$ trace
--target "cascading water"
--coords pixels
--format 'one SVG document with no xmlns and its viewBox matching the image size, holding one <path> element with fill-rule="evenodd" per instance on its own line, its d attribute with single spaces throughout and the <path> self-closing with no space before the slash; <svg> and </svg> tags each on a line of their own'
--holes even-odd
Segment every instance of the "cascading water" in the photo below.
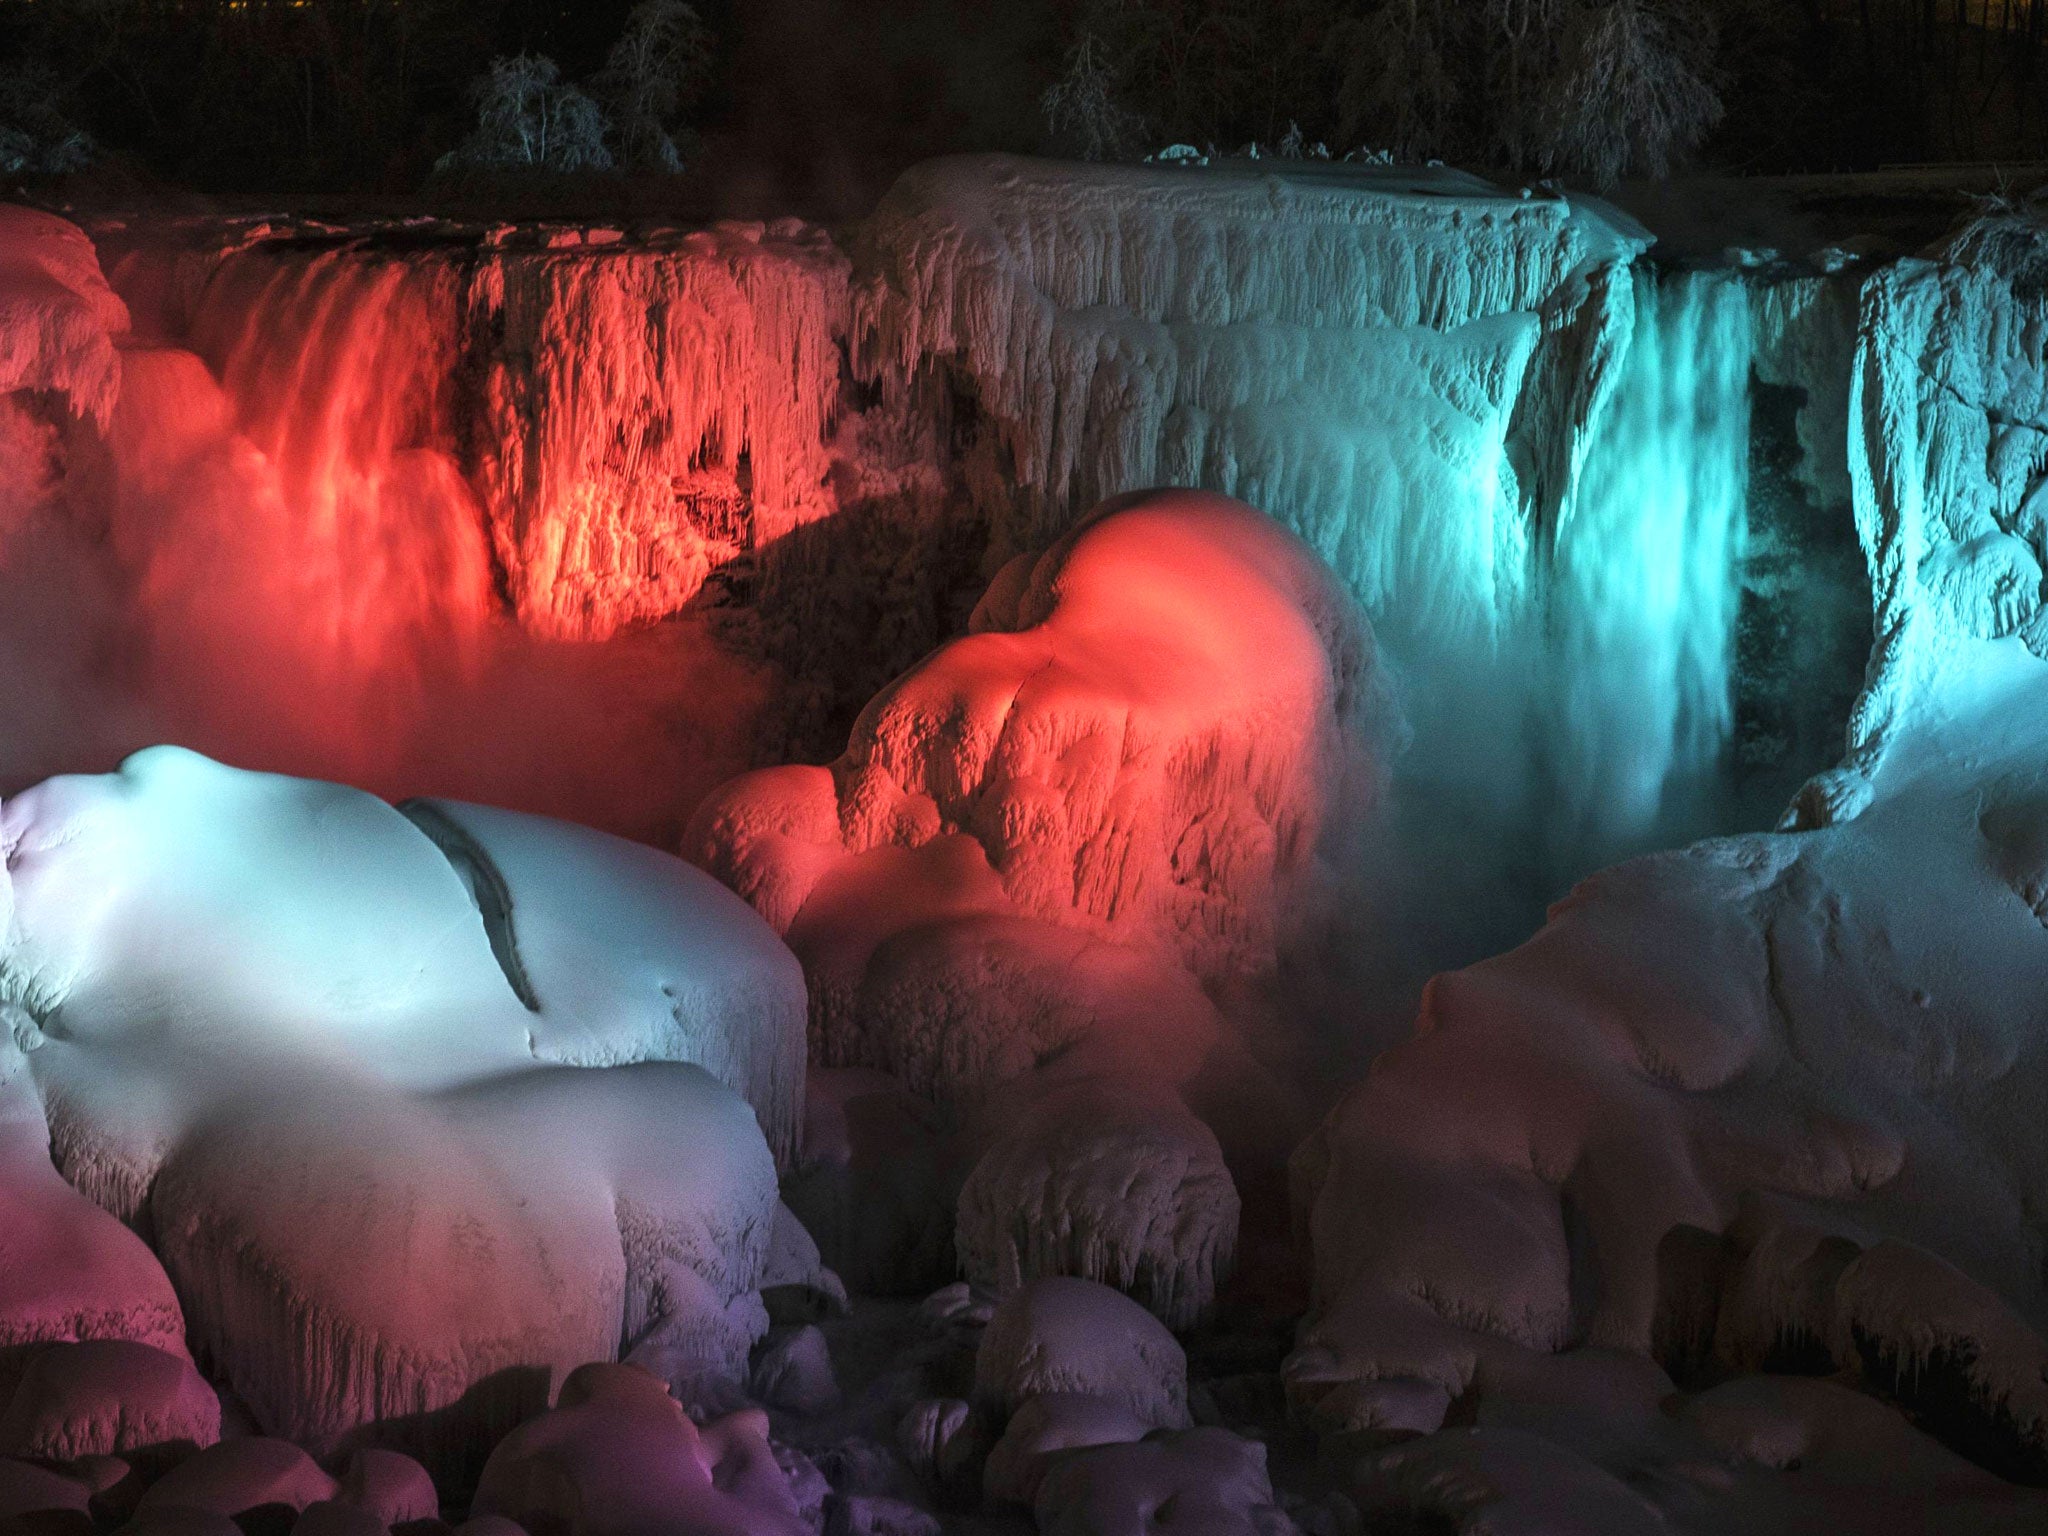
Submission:
<svg viewBox="0 0 2048 1536">
<path fill-rule="evenodd" d="M 1570 876 L 1670 837 L 1708 830 L 1685 822 L 1699 813 L 1731 739 L 1734 722 L 1734 646 L 1746 519 L 1751 333 L 1747 298 L 1740 279 L 1726 274 L 1641 272 L 1634 279 L 1634 319 L 1629 349 L 1555 533 L 1547 607 L 1547 669 L 1536 711 L 1549 782 L 1546 836 L 1552 868 Z"/>
</svg>

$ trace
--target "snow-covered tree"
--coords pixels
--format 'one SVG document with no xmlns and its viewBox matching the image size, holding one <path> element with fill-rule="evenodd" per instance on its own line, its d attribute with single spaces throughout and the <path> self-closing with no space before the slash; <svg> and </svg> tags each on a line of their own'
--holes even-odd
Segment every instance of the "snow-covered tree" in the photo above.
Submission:
<svg viewBox="0 0 2048 1536">
<path fill-rule="evenodd" d="M 1134 151 L 1143 133 L 1143 120 L 1118 100 L 1116 76 L 1106 47 L 1093 31 L 1085 31 L 1068 55 L 1061 75 L 1041 97 L 1040 106 L 1053 136 L 1074 147 L 1085 160 L 1118 159 Z"/>
<path fill-rule="evenodd" d="M 1663 176 L 1699 146 L 1722 119 L 1724 109 L 1713 79 L 1717 39 L 1711 17 L 1691 0 L 1579 0 L 1566 15 L 1559 60 L 1539 107 L 1532 151 L 1544 170 L 1584 177 L 1608 187 L 1631 175 Z"/>
<path fill-rule="evenodd" d="M 602 70 L 591 84 L 609 108 L 624 162 L 638 168 L 674 172 L 682 169 L 680 114 L 701 91 L 709 75 L 713 56 L 712 35 L 694 8 L 682 0 L 643 0 L 631 13 Z"/>
<path fill-rule="evenodd" d="M 84 168 L 98 151 L 91 137 L 68 121 L 61 104 L 62 92 L 53 74 L 33 62 L 0 68 L 0 174 L 60 175 Z"/>
<path fill-rule="evenodd" d="M 478 125 L 462 145 L 442 160 L 443 169 L 544 170 L 564 173 L 611 169 L 614 160 L 605 144 L 607 126 L 603 111 L 587 93 L 561 81 L 559 67 L 547 56 L 523 54 L 494 59 L 485 75 L 472 87 L 478 107 Z"/>
</svg>

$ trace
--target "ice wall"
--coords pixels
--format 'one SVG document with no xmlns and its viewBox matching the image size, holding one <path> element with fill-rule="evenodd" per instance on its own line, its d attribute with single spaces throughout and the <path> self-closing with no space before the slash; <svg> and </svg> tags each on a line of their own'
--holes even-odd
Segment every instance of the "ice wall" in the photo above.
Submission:
<svg viewBox="0 0 2048 1536">
<path fill-rule="evenodd" d="M 312 527 L 343 530 L 396 517 L 484 533 L 505 599 L 534 635 L 593 640 L 682 609 L 717 566 L 832 509 L 825 450 L 838 411 L 846 263 L 822 233 L 790 221 L 649 234 L 628 244 L 619 231 L 469 230 L 336 232 L 298 227 L 215 230 L 211 249 L 136 252 L 116 273 L 161 330 L 202 354 L 229 395 L 237 425 L 298 482 L 289 487 Z"/>
<path fill-rule="evenodd" d="M 1848 450 L 1857 529 L 1871 574 L 1876 642 L 1851 724 L 1848 762 L 1810 785 L 1788 819 L 1808 826 L 1856 815 L 1870 802 L 1876 778 L 1922 713 L 1969 700 L 1983 642 L 2015 642 L 2037 657 L 2048 657 L 2048 608 L 2043 599 L 2044 561 L 2048 561 L 2048 290 L 2043 290 L 2045 237 L 2037 217 L 2019 213 L 1980 219 L 1927 257 L 1898 262 L 1871 275 L 1863 285 L 1848 401 Z"/>
</svg>

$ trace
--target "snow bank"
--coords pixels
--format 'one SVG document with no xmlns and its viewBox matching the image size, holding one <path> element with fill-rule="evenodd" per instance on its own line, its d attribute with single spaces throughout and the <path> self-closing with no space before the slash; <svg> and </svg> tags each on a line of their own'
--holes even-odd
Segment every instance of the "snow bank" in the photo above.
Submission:
<svg viewBox="0 0 2048 1536">
<path fill-rule="evenodd" d="M 0 396 L 14 391 L 36 391 L 60 396 L 77 416 L 107 425 L 119 391 L 119 368 L 114 339 L 129 328 L 128 310 L 106 283 L 90 239 L 75 226 L 54 215 L 11 204 L 0 204 Z"/>
</svg>

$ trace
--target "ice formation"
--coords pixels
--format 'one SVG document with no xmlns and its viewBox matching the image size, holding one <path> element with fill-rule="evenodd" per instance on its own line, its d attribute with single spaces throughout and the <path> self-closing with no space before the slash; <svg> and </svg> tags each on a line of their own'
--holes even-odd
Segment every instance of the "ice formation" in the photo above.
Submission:
<svg viewBox="0 0 2048 1536">
<path fill-rule="evenodd" d="M 766 769 L 718 792 L 693 822 L 688 849 L 786 933 L 811 984 L 813 1057 L 826 1065 L 878 1069 L 946 1105 L 972 1107 L 1020 1091 L 1035 1102 L 1001 1113 L 975 1179 L 985 1186 L 962 1230 L 962 1256 L 1000 1282 L 1068 1270 L 1134 1285 L 1177 1323 L 1199 1314 L 1231 1256 L 1236 1205 L 1213 1138 L 1180 1109 L 1100 1114 L 1101 1096 L 1029 1089 L 1034 1074 L 1069 1088 L 1089 1076 L 1174 1086 L 1194 1077 L 1225 1031 L 1203 988 L 1263 977 L 1326 921 L 1340 804 L 1369 815 L 1375 773 L 1369 737 L 1380 701 L 1369 633 L 1304 547 L 1247 507 L 1210 494 L 1179 492 L 1120 499 L 1042 556 L 1013 562 L 979 604 L 968 637 L 940 651 L 870 704 L 836 766 Z"/>
<path fill-rule="evenodd" d="M 694 1424 L 656 1378 L 631 1366 L 589 1365 L 570 1375 L 553 1410 L 526 1423 L 500 1443 L 484 1470 L 473 1506 L 475 1514 L 504 1516 L 533 1531 L 562 1531 L 568 1536 L 638 1536 L 642 1533 L 670 1533 L 674 1536 L 807 1536 L 788 1486 L 768 1447 L 766 1418 L 756 1410 L 741 1411 L 703 1426 Z"/>
<path fill-rule="evenodd" d="M 119 364 L 112 337 L 128 328 L 127 309 L 106 283 L 92 242 L 80 229 L 55 215 L 11 204 L 0 205 L 0 397 L 26 390 L 59 396 L 79 416 L 106 425 L 119 391 Z"/>
<path fill-rule="evenodd" d="M 553 241 L 465 245 L 457 235 L 424 250 L 387 254 L 318 229 L 259 226 L 222 247 L 136 249 L 116 268 L 116 280 L 216 372 L 251 440 L 314 495 L 314 535 L 374 547 L 376 520 L 408 502 L 394 476 L 427 482 L 437 501 L 419 513 L 446 538 L 488 539 L 521 622 L 538 635 L 593 638 L 682 609 L 714 567 L 831 509 L 825 461 L 838 404 L 839 347 L 846 316 L 846 263 L 822 233 L 787 220 L 772 226 L 734 224 L 603 247 Z M 350 498 L 322 515 L 321 498 Z"/>
<path fill-rule="evenodd" d="M 966 482 L 999 552 L 1042 544 L 1102 497 L 1157 484 L 1198 486 L 1247 499 L 1305 537 L 1364 606 L 1396 664 L 1420 671 L 1418 735 L 1483 735 L 1485 752 L 1434 752 L 1417 770 L 1496 800 L 1527 791 L 1569 810 L 1551 829 L 1551 863 L 1572 873 L 1650 840 L 1727 743 L 1736 558 L 1740 554 L 1751 324 L 1740 284 L 1707 273 L 1665 282 L 1632 266 L 1649 236 L 1610 208 L 1549 193 L 1507 192 L 1462 174 L 1259 161 L 1189 173 L 1164 167 L 1056 167 L 993 156 L 937 161 L 905 174 L 863 231 L 855 302 L 856 365 L 899 391 L 946 381 L 972 401 L 979 442 Z"/>
<path fill-rule="evenodd" d="M 26 1055 L 12 1087 L 39 1168 L 9 1174 L 5 1198 L 51 1208 L 14 1227 L 37 1253 L 23 1280 L 102 1248 L 89 1280 L 66 1276 L 50 1323 L 24 1317 L 16 1338 L 130 1337 L 180 1350 L 183 1327 L 267 1430 L 325 1448 L 368 1428 L 456 1470 L 577 1364 L 630 1351 L 674 1379 L 738 1378 L 767 1320 L 758 1296 L 777 1210 L 775 1166 L 763 1127 L 786 1147 L 800 1116 L 803 990 L 794 961 L 743 904 L 673 857 L 574 827 L 443 801 L 394 808 L 360 791 L 231 769 L 167 747 L 133 757 L 117 775 L 53 780 L 6 802 L 8 941 L 0 965 Z M 142 1243 L 59 1179 L 52 1157 L 70 1181 L 148 1236 L 175 1281 L 185 1314 Z"/>
</svg>

